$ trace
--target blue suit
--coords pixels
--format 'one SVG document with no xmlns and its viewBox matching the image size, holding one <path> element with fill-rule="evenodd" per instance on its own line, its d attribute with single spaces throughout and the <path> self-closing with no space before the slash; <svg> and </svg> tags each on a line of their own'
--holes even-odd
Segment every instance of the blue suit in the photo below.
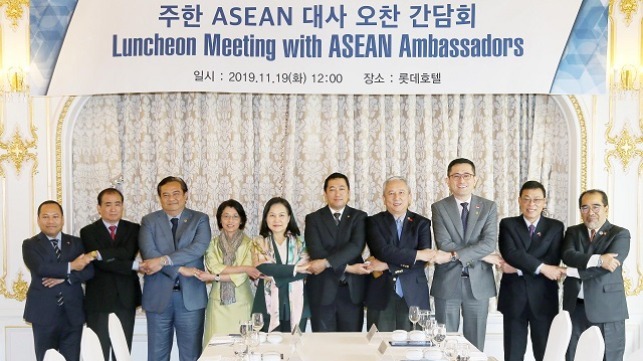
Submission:
<svg viewBox="0 0 643 361">
<path fill-rule="evenodd" d="M 422 309 L 429 309 L 429 289 L 427 277 L 424 271 L 426 263 L 421 261 L 416 262 L 415 258 L 418 250 L 426 249 L 431 247 L 431 220 L 408 210 L 403 223 L 401 238 L 398 238 L 395 218 L 387 210 L 366 218 L 367 242 L 372 255 L 379 260 L 388 263 L 389 270 L 384 272 L 380 276 L 370 275 L 365 302 L 367 309 L 367 325 L 369 329 L 374 322 L 381 331 L 392 331 L 396 329 L 410 329 L 410 324 L 408 318 L 408 310 L 410 306 L 418 306 Z M 403 299 L 395 293 L 395 284 L 399 278 L 403 292 Z"/>
<path fill-rule="evenodd" d="M 52 348 L 58 349 L 67 360 L 72 361 L 79 359 L 81 333 L 85 317 L 83 306 L 83 292 L 81 284 L 94 276 L 93 264 L 89 264 L 81 271 L 72 271 L 68 274 L 68 262 L 71 262 L 84 252 L 83 244 L 79 238 L 61 232 L 61 258 L 58 262 L 53 246 L 45 234 L 40 233 L 35 236 L 24 241 L 22 247 L 23 259 L 31 274 L 31 282 L 28 290 L 24 312 L 24 319 L 32 324 L 37 361 L 42 360 L 47 349 Z M 51 288 L 46 287 L 42 284 L 43 278 L 52 278 L 65 279 L 65 281 Z M 62 296 L 64 301 L 63 306 L 58 306 L 57 299 L 59 292 Z"/>
<path fill-rule="evenodd" d="M 209 218 L 206 214 L 185 208 L 181 213 L 176 233 L 176 247 L 172 235 L 171 224 L 168 216 L 162 209 L 142 217 L 139 239 L 141 254 L 144 260 L 168 255 L 173 265 L 163 266 L 161 271 L 144 277 L 142 304 L 148 318 L 148 360 L 153 361 L 169 360 L 172 346 L 172 334 L 175 327 L 181 361 L 196 360 L 199 356 L 202 349 L 201 341 L 203 336 L 204 313 L 207 303 L 207 293 L 205 284 L 196 278 L 180 276 L 178 269 L 182 266 L 204 269 L 203 256 L 209 244 L 211 237 Z"/>
</svg>

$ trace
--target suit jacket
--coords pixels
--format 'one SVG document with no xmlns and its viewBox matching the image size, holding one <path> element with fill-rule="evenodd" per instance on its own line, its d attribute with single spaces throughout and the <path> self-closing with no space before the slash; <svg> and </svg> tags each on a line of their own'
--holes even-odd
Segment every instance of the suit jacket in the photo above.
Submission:
<svg viewBox="0 0 643 361">
<path fill-rule="evenodd" d="M 457 251 L 460 261 L 436 264 L 431 291 L 432 296 L 443 299 L 449 299 L 455 292 L 460 281 L 463 266 L 467 264 L 473 296 L 479 300 L 496 296 L 496 290 L 492 267 L 493 266 L 481 260 L 481 258 L 495 251 L 497 236 L 497 206 L 494 202 L 472 194 L 469 210 L 466 236 L 464 233 L 458 206 L 454 196 L 449 196 L 431 205 L 435 241 L 438 249 L 447 252 Z"/>
<path fill-rule="evenodd" d="M 417 250 L 431 248 L 431 221 L 421 215 L 408 211 L 404 219 L 401 237 L 398 240 L 397 229 L 394 217 L 387 210 L 366 218 L 367 243 L 371 253 L 375 258 L 388 264 L 389 270 L 379 277 L 369 276 L 369 281 L 366 299 L 366 306 L 380 311 L 386 307 L 390 290 L 394 289 L 396 281 L 399 277 L 404 294 L 404 299 L 408 306 L 416 305 L 423 309 L 429 309 L 429 291 L 428 282 L 425 272 L 425 262 L 415 262 Z"/>
<path fill-rule="evenodd" d="M 176 279 L 178 278 L 183 296 L 184 305 L 189 311 L 206 308 L 207 302 L 207 293 L 205 284 L 194 277 L 185 277 L 180 275 L 178 271 L 180 266 L 193 267 L 204 270 L 203 257 L 211 238 L 211 230 L 208 216 L 200 212 L 185 208 L 180 217 L 176 234 L 178 249 L 175 245 L 172 234 L 171 224 L 167 214 L 162 210 L 151 213 L 142 218 L 139 236 L 139 243 L 141 254 L 144 260 L 168 255 L 174 265 L 164 266 L 161 271 L 144 277 L 144 287 L 142 301 L 142 305 L 146 312 L 161 312 L 166 309 L 170 301 Z"/>
<path fill-rule="evenodd" d="M 628 318 L 628 312 L 621 265 L 614 272 L 610 272 L 600 267 L 586 267 L 591 256 L 612 253 L 618 254 L 617 258 L 622 265 L 629 252 L 630 244 L 630 234 L 627 229 L 614 225 L 606 221 L 596 234 L 593 241 L 589 242 L 588 228 L 583 224 L 576 225 L 568 228 L 563 242 L 562 259 L 567 266 L 578 268 L 580 279 L 569 277 L 564 280 L 563 308 L 571 313 L 575 309 L 577 297 L 582 283 L 584 293 L 585 307 L 587 319 L 593 323 L 600 323 L 621 321 Z"/>
<path fill-rule="evenodd" d="M 69 322 L 73 325 L 82 325 L 85 320 L 83 305 L 83 292 L 81 284 L 94 276 L 94 265 L 90 264 L 80 271 L 72 271 L 67 275 L 68 264 L 84 252 L 81 240 L 77 237 L 62 233 L 61 240 L 61 259 L 59 263 L 51 243 L 45 234 L 40 233 L 35 236 L 24 241 L 22 247 L 23 259 L 31 275 L 31 282 L 28 289 L 23 319 L 36 325 L 52 325 L 57 321 L 58 313 L 57 296 L 61 292 L 64 300 L 63 306 Z M 52 278 L 66 279 L 64 282 L 51 288 L 47 288 L 42 284 L 42 280 L 47 277 Z"/>
<path fill-rule="evenodd" d="M 80 229 L 80 235 L 86 252 L 99 251 L 102 259 L 94 261 L 95 273 L 94 278 L 88 281 L 86 285 L 85 306 L 87 312 L 102 312 L 109 313 L 121 309 L 134 309 L 141 305 L 141 288 L 137 272 L 132 270 L 132 264 L 139 250 L 138 241 L 139 225 L 125 220 L 119 220 L 114 241 L 111 237 L 102 219 Z"/>
<path fill-rule="evenodd" d="M 498 310 L 507 316 L 516 318 L 521 316 L 526 305 L 528 304 L 533 314 L 555 316 L 559 311 L 558 282 L 549 279 L 543 275 L 535 273 L 537 268 L 542 264 L 558 266 L 560 262 L 560 251 L 563 239 L 564 226 L 562 222 L 550 218 L 540 217 L 532 239 L 529 235 L 529 230 L 522 215 L 502 219 L 499 228 L 499 248 L 504 260 L 514 267 L 522 271 L 524 275 L 520 276 L 516 273 L 507 273 L 502 276 L 498 299 Z"/>
<path fill-rule="evenodd" d="M 331 266 L 318 275 L 308 275 L 306 286 L 310 301 L 312 306 L 323 305 L 329 305 L 335 301 L 340 279 L 347 282 L 351 299 L 354 304 L 361 304 L 364 298 L 366 278 L 364 276 L 344 273 L 347 264 L 363 263 L 361 255 L 365 245 L 365 226 L 366 212 L 346 206 L 342 215 L 341 222 L 337 225 L 329 207 L 326 206 L 306 216 L 305 223 L 305 238 L 308 253 L 311 259 L 327 259 Z"/>
</svg>

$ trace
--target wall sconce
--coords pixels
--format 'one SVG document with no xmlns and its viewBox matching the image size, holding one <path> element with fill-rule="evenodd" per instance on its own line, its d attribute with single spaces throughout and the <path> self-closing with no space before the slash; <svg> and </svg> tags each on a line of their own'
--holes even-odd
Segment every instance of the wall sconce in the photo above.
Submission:
<svg viewBox="0 0 643 361">
<path fill-rule="evenodd" d="M 26 79 L 27 78 L 26 71 L 21 67 L 16 66 L 9 68 L 6 72 L 8 87 L 8 91 L 15 93 L 24 93 L 28 92 L 28 87 Z"/>
<path fill-rule="evenodd" d="M 613 68 L 613 75 L 611 83 L 611 91 L 623 96 L 634 96 L 641 88 L 641 82 L 638 69 L 634 65 L 626 64 L 621 67 L 620 69 L 616 67 Z"/>
</svg>

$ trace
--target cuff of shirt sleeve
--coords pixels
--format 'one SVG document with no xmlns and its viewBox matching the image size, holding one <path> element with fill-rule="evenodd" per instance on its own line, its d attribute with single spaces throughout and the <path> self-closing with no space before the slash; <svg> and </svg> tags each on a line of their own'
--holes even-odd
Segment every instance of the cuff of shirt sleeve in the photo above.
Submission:
<svg viewBox="0 0 643 361">
<path fill-rule="evenodd" d="M 577 268 L 571 267 L 567 267 L 566 269 L 566 273 L 567 277 L 571 277 L 575 278 L 580 279 L 580 276 Z"/>
<path fill-rule="evenodd" d="M 587 264 L 587 268 L 594 267 L 600 267 L 600 259 L 601 255 L 595 254 L 591 256 Z"/>
<path fill-rule="evenodd" d="M 138 271 L 139 269 L 139 262 L 136 260 L 134 260 L 132 264 L 131 270 L 132 269 L 134 271 Z"/>
</svg>

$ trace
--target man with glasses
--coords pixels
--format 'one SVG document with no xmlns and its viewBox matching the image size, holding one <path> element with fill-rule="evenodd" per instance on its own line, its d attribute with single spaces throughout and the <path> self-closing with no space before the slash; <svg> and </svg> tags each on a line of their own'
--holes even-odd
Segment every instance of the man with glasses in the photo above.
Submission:
<svg viewBox="0 0 643 361">
<path fill-rule="evenodd" d="M 630 234 L 627 229 L 614 225 L 607 221 L 608 210 L 608 197 L 604 191 L 593 189 L 582 193 L 579 199 L 579 206 L 583 223 L 567 229 L 562 249 L 562 260 L 568 267 L 564 286 L 563 309 L 570 312 L 573 328 L 566 359 L 573 361 L 578 340 L 582 332 L 594 325 L 599 327 L 606 343 L 604 360 L 609 361 L 623 360 L 625 345 L 625 319 L 629 318 L 622 274 L 622 264 L 629 253 L 630 243 Z"/>
<path fill-rule="evenodd" d="M 503 261 L 501 257 L 495 253 L 497 234 L 497 206 L 494 202 L 472 194 L 477 181 L 474 163 L 468 159 L 461 158 L 453 160 L 448 166 L 446 182 L 452 195 L 431 205 L 435 241 L 439 250 L 434 259 L 436 264 L 430 293 L 434 297 L 436 321 L 446 324 L 447 332 L 457 332 L 459 327 L 460 312 L 462 308 L 463 336 L 481 351 L 484 347 L 489 299 L 497 294 L 492 268 L 494 264 L 500 266 Z"/>
<path fill-rule="evenodd" d="M 546 194 L 544 186 L 536 181 L 528 181 L 521 187 L 518 199 L 521 216 L 502 218 L 499 228 L 499 248 L 505 263 L 501 264 L 503 273 L 498 298 L 498 309 L 503 315 L 504 360 L 509 361 L 522 361 L 526 350 L 528 330 L 530 330 L 533 354 L 536 361 L 542 361 L 552 320 L 559 311 L 558 288 L 558 281 L 565 273 L 564 268 L 560 267 L 560 251 L 563 239 L 564 225 L 560 221 L 542 216 L 546 203 Z"/>
</svg>

